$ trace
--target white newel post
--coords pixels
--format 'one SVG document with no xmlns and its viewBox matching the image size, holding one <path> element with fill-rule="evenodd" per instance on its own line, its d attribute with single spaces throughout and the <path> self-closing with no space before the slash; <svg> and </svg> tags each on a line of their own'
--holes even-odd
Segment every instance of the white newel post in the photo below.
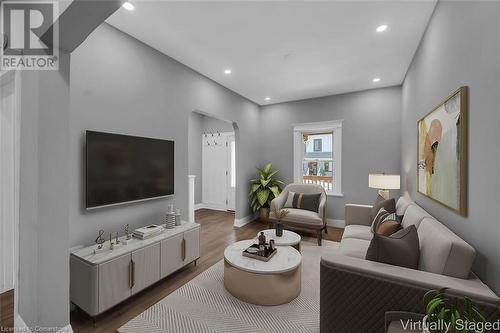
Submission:
<svg viewBox="0 0 500 333">
<path fill-rule="evenodd" d="M 195 222 L 195 194 L 195 175 L 188 175 L 189 181 L 189 189 L 188 210 L 188 218 L 189 222 Z"/>
</svg>

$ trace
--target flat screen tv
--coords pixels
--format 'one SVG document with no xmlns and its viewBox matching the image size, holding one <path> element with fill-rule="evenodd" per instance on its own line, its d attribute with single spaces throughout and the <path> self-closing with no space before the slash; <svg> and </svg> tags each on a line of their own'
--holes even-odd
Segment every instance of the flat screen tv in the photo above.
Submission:
<svg viewBox="0 0 500 333">
<path fill-rule="evenodd" d="M 140 137 L 92 131 L 86 131 L 86 208 L 88 209 L 162 197 L 174 194 L 174 141 Z"/>
</svg>

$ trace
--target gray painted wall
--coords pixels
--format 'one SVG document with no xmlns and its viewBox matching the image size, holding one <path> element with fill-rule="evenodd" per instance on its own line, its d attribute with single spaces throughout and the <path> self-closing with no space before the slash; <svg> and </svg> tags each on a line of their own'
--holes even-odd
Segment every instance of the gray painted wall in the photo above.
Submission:
<svg viewBox="0 0 500 333">
<path fill-rule="evenodd" d="M 484 1 L 439 1 L 431 21 L 418 49 L 403 85 L 402 142 L 402 178 L 403 189 L 418 203 L 439 220 L 475 247 L 478 253 L 475 261 L 474 270 L 481 278 L 498 292 L 500 292 L 500 230 L 498 206 L 500 201 L 498 195 L 500 178 L 498 173 L 499 167 L 499 94 L 500 90 L 499 36 L 499 3 Z M 469 86 L 469 202 L 469 214 L 465 218 L 432 201 L 416 192 L 416 146 L 417 120 L 428 112 L 459 86 Z"/>
<path fill-rule="evenodd" d="M 192 112 L 189 117 L 188 131 L 189 137 L 189 147 L 188 151 L 189 169 L 189 175 L 196 175 L 195 182 L 195 204 L 202 203 L 202 143 L 201 139 L 203 134 L 211 131 L 215 133 L 216 131 L 223 132 L 234 132 L 233 125 L 229 122 L 206 116 L 197 112 Z"/>
<path fill-rule="evenodd" d="M 293 182 L 293 135 L 292 130 L 293 124 L 343 119 L 342 158 L 342 191 L 345 197 L 329 197 L 327 203 L 327 218 L 344 220 L 344 203 L 372 203 L 376 196 L 377 191 L 368 187 L 368 174 L 375 172 L 399 173 L 400 167 L 400 155 L 401 87 L 391 87 L 352 93 L 305 100 L 278 104 L 262 107 L 261 120 L 260 147 L 261 152 L 260 157 L 261 164 L 271 162 L 280 171 L 279 176 L 287 182 Z M 392 190 L 391 195 L 396 196 L 400 193 Z"/>
<path fill-rule="evenodd" d="M 71 69 L 70 148 L 70 194 L 69 199 L 70 245 L 92 244 L 100 227 L 107 232 L 119 231 L 124 224 L 129 223 L 132 228 L 151 222 L 161 222 L 168 203 L 172 202 L 183 210 L 184 218 L 187 218 L 188 148 L 188 120 L 191 112 L 197 110 L 238 124 L 239 131 L 237 140 L 243 153 L 237 160 L 238 171 L 237 182 L 242 185 L 237 188 L 237 218 L 243 218 L 251 213 L 247 202 L 238 198 L 245 198 L 248 191 L 248 181 L 254 173 L 258 160 L 258 146 L 252 141 L 259 127 L 259 110 L 258 106 L 170 58 L 104 23 L 72 54 Z M 175 196 L 169 199 L 161 199 L 89 211 L 84 210 L 84 133 L 86 129 L 106 131 L 175 140 Z"/>
</svg>

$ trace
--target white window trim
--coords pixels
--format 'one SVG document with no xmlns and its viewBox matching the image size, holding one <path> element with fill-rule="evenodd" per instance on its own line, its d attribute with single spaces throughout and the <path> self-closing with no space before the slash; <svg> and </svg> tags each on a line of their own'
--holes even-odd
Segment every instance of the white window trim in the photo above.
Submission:
<svg viewBox="0 0 500 333">
<path fill-rule="evenodd" d="M 303 134 L 304 132 L 312 134 L 316 133 L 333 132 L 333 144 L 334 174 L 333 179 L 334 189 L 331 191 L 327 191 L 327 196 L 334 196 L 343 197 L 341 183 L 342 173 L 341 169 L 342 165 L 342 127 L 343 119 L 341 120 L 324 121 L 320 122 L 293 124 L 294 150 L 293 158 L 294 182 L 297 183 L 302 183 L 303 140 Z"/>
</svg>

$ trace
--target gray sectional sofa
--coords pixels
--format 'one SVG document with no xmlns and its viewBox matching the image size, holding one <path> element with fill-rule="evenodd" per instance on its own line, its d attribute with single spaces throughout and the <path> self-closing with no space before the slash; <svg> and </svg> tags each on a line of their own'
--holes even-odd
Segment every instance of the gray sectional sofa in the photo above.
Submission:
<svg viewBox="0 0 500 333">
<path fill-rule="evenodd" d="M 498 318 L 500 314 L 500 298 L 476 276 L 470 271 L 476 254 L 474 248 L 451 231 L 414 202 L 404 196 L 397 200 L 396 209 L 398 215 L 403 215 L 402 226 L 416 225 L 419 238 L 420 253 L 418 270 L 365 260 L 365 256 L 373 234 L 370 229 L 371 221 L 371 205 L 346 204 L 345 219 L 346 225 L 340 247 L 340 251 L 323 256 L 321 261 L 320 322 L 321 332 L 384 332 L 384 314 L 389 311 L 405 311 L 421 313 L 423 309 L 422 297 L 427 290 L 448 287 L 450 294 L 470 297 L 481 307 L 490 318 Z"/>
</svg>

